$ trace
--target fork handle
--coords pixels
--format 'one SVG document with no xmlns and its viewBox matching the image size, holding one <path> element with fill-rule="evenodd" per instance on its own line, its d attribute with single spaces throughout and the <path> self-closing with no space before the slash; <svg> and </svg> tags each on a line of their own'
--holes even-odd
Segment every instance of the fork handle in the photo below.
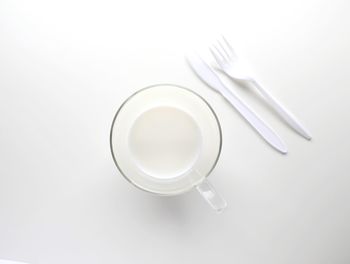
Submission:
<svg viewBox="0 0 350 264">
<path fill-rule="evenodd" d="M 237 96 L 225 86 L 223 89 L 220 89 L 220 92 L 225 99 L 233 105 L 236 109 L 248 122 L 269 144 L 282 153 L 285 154 L 287 153 L 287 147 L 280 137 L 254 112 Z"/>
<path fill-rule="evenodd" d="M 259 83 L 255 80 L 252 80 L 251 82 L 265 98 L 266 100 L 274 110 L 278 113 L 281 118 L 286 121 L 289 126 L 291 127 L 302 136 L 307 139 L 309 140 L 312 138 L 310 132 L 299 122 L 295 116 L 284 107 Z"/>
</svg>

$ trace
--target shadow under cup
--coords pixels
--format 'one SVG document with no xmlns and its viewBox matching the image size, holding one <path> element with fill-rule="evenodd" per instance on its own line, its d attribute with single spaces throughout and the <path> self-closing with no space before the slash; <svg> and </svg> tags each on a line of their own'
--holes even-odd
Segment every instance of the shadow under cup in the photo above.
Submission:
<svg viewBox="0 0 350 264">
<path fill-rule="evenodd" d="M 113 120 L 110 137 L 110 144 L 113 158 L 119 170 L 127 180 L 140 189 L 159 195 L 177 195 L 196 187 L 213 208 L 220 212 L 226 205 L 225 201 L 218 195 L 206 179 L 217 163 L 221 151 L 222 139 L 220 124 L 213 110 L 202 97 L 186 88 L 174 85 L 165 84 L 151 86 L 138 91 L 127 99 L 118 110 Z"/>
</svg>

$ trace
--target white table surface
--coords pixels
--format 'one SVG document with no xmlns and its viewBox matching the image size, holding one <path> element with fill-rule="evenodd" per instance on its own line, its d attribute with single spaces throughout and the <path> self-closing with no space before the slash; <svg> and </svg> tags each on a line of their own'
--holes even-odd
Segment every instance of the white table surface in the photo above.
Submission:
<svg viewBox="0 0 350 264">
<path fill-rule="evenodd" d="M 346 0 L 305 0 L 283 1 L 272 0 L 208 1 L 21 1 L 1 0 L 0 8 L 0 259 L 10 259 L 34 264 L 159 263 L 312 264 L 350 264 L 350 161 L 349 157 L 350 113 L 350 2 Z M 118 172 L 111 158 L 109 147 L 109 132 L 113 115 L 125 98 L 140 88 L 157 83 L 175 83 L 192 89 L 206 98 L 216 111 L 222 124 L 224 141 L 222 155 L 210 179 L 230 205 L 222 215 L 215 214 L 195 191 L 177 197 L 165 198 L 152 196 L 133 187 Z M 257 76 L 273 94 L 301 119 L 313 134 L 313 141 L 304 140 L 278 119 L 252 90 L 245 90 L 231 82 L 232 87 L 279 133 L 289 146 L 289 154 L 284 156 L 271 149 L 223 99 L 198 80 L 184 61 L 184 52 L 196 42 L 198 50 L 206 48 L 220 33 L 224 33 L 235 45 L 237 49 L 254 67 Z"/>
</svg>

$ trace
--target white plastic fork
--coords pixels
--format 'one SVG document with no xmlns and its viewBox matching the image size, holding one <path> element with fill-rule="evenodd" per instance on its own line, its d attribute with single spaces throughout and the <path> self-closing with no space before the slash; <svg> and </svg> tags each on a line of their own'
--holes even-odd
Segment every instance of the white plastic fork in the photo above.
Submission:
<svg viewBox="0 0 350 264">
<path fill-rule="evenodd" d="M 297 132 L 305 138 L 309 140 L 311 139 L 311 135 L 309 131 L 298 121 L 296 117 L 292 114 L 275 99 L 266 89 L 253 78 L 248 67 L 246 66 L 245 62 L 238 58 L 234 50 L 227 40 L 222 35 L 222 40 L 218 40 L 217 44 L 214 44 L 210 50 L 222 71 L 234 80 L 245 81 L 250 83 L 264 96 L 266 100 L 277 113 Z"/>
</svg>

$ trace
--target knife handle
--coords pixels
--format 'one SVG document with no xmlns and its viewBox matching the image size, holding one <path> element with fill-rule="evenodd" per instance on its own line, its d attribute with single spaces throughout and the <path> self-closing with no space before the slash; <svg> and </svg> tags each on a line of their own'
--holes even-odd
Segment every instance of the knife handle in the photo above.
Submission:
<svg viewBox="0 0 350 264">
<path fill-rule="evenodd" d="M 225 87 L 225 89 L 220 89 L 222 96 L 233 106 L 263 138 L 266 141 L 273 147 L 285 155 L 287 152 L 287 146 L 277 134 L 255 113 L 237 96 Z"/>
</svg>

